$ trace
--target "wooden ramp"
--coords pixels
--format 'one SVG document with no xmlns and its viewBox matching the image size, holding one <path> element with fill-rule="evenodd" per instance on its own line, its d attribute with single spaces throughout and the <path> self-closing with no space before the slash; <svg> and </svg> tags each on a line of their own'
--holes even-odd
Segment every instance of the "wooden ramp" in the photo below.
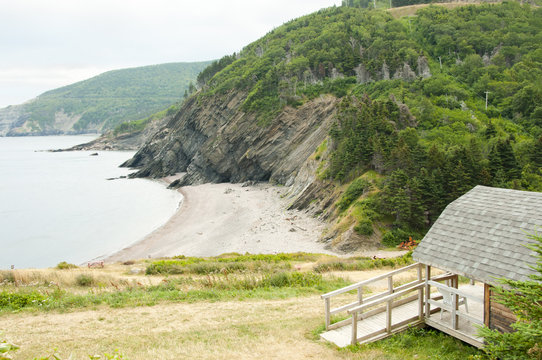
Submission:
<svg viewBox="0 0 542 360">
<path fill-rule="evenodd" d="M 418 301 L 414 300 L 410 302 L 393 308 L 393 315 L 391 325 L 392 329 L 388 334 L 386 324 L 386 312 L 379 313 L 357 322 L 357 333 L 358 339 L 358 343 L 365 343 L 378 340 L 403 330 L 405 327 L 418 325 L 424 322 L 420 321 L 417 315 L 413 318 L 413 315 L 417 314 L 418 310 Z M 352 334 L 352 323 L 335 329 L 327 331 L 320 335 L 322 338 L 335 344 L 339 347 L 344 347 L 351 344 Z"/>
<path fill-rule="evenodd" d="M 484 324 L 484 305 L 483 287 L 471 285 L 459 286 L 458 274 L 446 273 L 430 277 L 430 268 L 426 265 L 424 277 L 421 264 L 417 263 L 331 292 L 321 296 L 325 303 L 325 322 L 326 330 L 320 337 L 341 347 L 352 344 L 372 342 L 386 337 L 413 326 L 428 325 L 478 347 L 483 347 L 483 339 L 477 336 L 477 327 Z M 401 283 L 401 277 L 397 275 L 410 270 L 417 280 L 401 285 L 395 285 L 395 282 Z M 384 282 L 384 292 L 376 293 L 368 292 L 368 286 Z M 332 316 L 340 316 L 345 319 L 332 323 Z M 355 294 L 355 302 L 344 303 Z M 339 306 L 332 308 L 331 299 Z"/>
<path fill-rule="evenodd" d="M 420 264 L 413 264 L 408 266 L 322 295 L 325 302 L 326 326 L 327 331 L 320 336 L 340 347 L 356 343 L 363 343 L 377 340 L 397 332 L 409 326 L 413 326 L 423 323 L 424 314 L 423 301 L 423 289 L 425 285 L 422 276 L 422 268 Z M 415 271 L 417 279 L 408 283 L 396 286 L 395 283 L 399 274 L 408 271 Z M 379 293 L 368 293 L 368 285 L 372 286 L 383 281 L 385 290 Z M 351 318 L 331 323 L 331 316 L 344 313 Z M 357 291 L 356 301 L 344 305 L 345 297 Z M 333 309 L 331 305 L 331 299 L 343 304 Z"/>
</svg>

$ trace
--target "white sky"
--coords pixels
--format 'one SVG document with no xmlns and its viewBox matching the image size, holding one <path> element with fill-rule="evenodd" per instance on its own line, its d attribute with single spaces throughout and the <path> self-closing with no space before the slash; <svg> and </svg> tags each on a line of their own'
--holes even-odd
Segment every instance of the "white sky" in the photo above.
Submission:
<svg viewBox="0 0 542 360">
<path fill-rule="evenodd" d="M 240 50 L 246 45 L 293 18 L 313 12 L 325 7 L 341 4 L 340 0 L 100 0 L 0 0 L 0 107 L 21 103 L 51 89 L 88 78 L 108 70 L 171 62 L 214 60 Z"/>
</svg>

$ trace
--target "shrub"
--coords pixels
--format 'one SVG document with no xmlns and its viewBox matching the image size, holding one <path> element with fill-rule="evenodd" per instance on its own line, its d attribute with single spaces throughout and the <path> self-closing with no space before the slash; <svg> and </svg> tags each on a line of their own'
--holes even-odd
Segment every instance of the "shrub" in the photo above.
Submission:
<svg viewBox="0 0 542 360">
<path fill-rule="evenodd" d="M 260 287 L 314 287 L 319 285 L 322 281 L 322 276 L 311 272 L 304 273 L 300 272 L 280 272 L 268 276 L 264 278 L 261 282 Z"/>
<path fill-rule="evenodd" d="M 20 309 L 24 307 L 35 305 L 39 305 L 43 303 L 47 298 L 43 295 L 35 291 L 27 293 L 10 293 L 3 290 L 0 294 L 0 308 L 9 308 L 15 310 Z"/>
<path fill-rule="evenodd" d="M 401 242 L 408 241 L 411 234 L 399 228 L 387 232 L 383 235 L 382 240 L 382 245 L 390 247 L 394 247 L 398 246 Z"/>
<path fill-rule="evenodd" d="M 542 309 L 541 305 L 542 293 L 542 235 L 532 234 L 527 236 L 536 242 L 526 246 L 535 252 L 536 264 L 532 268 L 537 272 L 529 275 L 529 280 L 519 281 L 502 278 L 498 280 L 506 287 L 494 287 L 496 294 L 493 299 L 511 310 L 517 318 L 516 322 L 510 325 L 515 330 L 510 333 L 504 333 L 484 327 L 479 330 L 479 335 L 484 337 L 486 343 L 484 350 L 490 358 L 509 359 L 542 359 Z"/>
<path fill-rule="evenodd" d="M 187 272 L 203 275 L 212 273 L 225 272 L 229 273 L 237 271 L 245 270 L 246 268 L 245 263 L 237 262 L 217 263 L 219 262 L 206 262 L 202 263 L 191 264 L 187 268 Z"/>
<path fill-rule="evenodd" d="M 58 269 L 62 270 L 66 269 L 70 269 L 77 268 L 77 266 L 73 264 L 69 263 L 65 262 L 67 261 L 63 261 L 59 263 L 58 263 L 56 267 Z"/>
<path fill-rule="evenodd" d="M 274 287 L 283 287 L 288 286 L 290 282 L 289 275 L 289 274 L 285 272 L 281 272 L 279 273 L 273 274 L 267 278 L 262 281 L 264 283 L 269 286 Z"/>
<path fill-rule="evenodd" d="M 315 254 L 300 253 L 287 254 L 283 253 L 275 254 L 250 254 L 240 255 L 235 253 L 231 254 L 225 254 L 207 259 L 203 258 L 188 258 L 181 255 L 172 259 L 153 261 L 146 269 L 146 275 L 165 274 L 169 275 L 190 273 L 203 275 L 221 272 L 238 272 L 246 270 L 267 270 L 271 263 L 273 268 L 291 269 L 290 261 L 313 261 L 319 256 Z M 280 266 L 275 265 L 280 263 Z"/>
<path fill-rule="evenodd" d="M 405 266 L 412 263 L 412 252 L 408 252 L 407 254 L 397 257 L 380 259 L 360 258 L 348 259 L 344 259 L 321 263 L 316 265 L 313 270 L 318 273 L 322 273 L 332 271 L 360 271 L 377 268 Z"/>
<path fill-rule="evenodd" d="M 370 183 L 366 180 L 360 177 L 356 179 L 351 183 L 343 194 L 341 198 L 337 203 L 338 208 L 342 211 L 346 210 L 359 196 L 363 194 L 364 191 L 370 188 Z"/>
<path fill-rule="evenodd" d="M 181 255 L 174 259 L 153 261 L 146 269 L 146 275 L 167 274 L 173 275 L 174 274 L 182 274 L 186 272 L 187 265 L 193 264 L 204 261 L 203 259 L 199 258 L 189 257 L 185 257 Z"/>
<path fill-rule="evenodd" d="M 94 279 L 91 275 L 85 274 L 81 274 L 76 277 L 76 283 L 78 286 L 82 286 L 85 287 L 90 286 L 94 284 Z"/>
<path fill-rule="evenodd" d="M 361 221 L 354 227 L 354 231 L 359 234 L 362 235 L 369 236 L 373 234 L 374 233 L 372 220 L 367 219 L 365 219 Z"/>
</svg>

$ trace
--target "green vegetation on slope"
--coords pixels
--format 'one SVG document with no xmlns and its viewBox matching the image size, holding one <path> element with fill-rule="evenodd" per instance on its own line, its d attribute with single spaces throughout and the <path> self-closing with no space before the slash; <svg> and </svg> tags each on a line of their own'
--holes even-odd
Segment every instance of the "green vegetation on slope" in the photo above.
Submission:
<svg viewBox="0 0 542 360">
<path fill-rule="evenodd" d="M 163 110 L 155 113 L 145 118 L 137 120 L 123 122 L 115 126 L 113 130 L 113 135 L 116 136 L 123 134 L 132 134 L 140 132 L 150 123 L 154 121 L 162 119 L 166 117 L 175 114 L 180 108 L 183 102 L 179 102 Z"/>
<path fill-rule="evenodd" d="M 196 63 L 173 63 L 110 71 L 84 81 L 46 92 L 29 104 L 24 105 L 24 111 L 29 113 L 29 126 L 37 130 L 51 131 L 58 130 L 55 126 L 55 114 L 62 112 L 70 116 L 80 116 L 79 120 L 74 124 L 71 131 L 80 132 L 90 129 L 106 130 L 111 129 L 122 122 L 142 119 L 175 103 L 180 101 L 191 82 L 195 81 L 198 73 L 210 63 L 208 62 Z"/>
<path fill-rule="evenodd" d="M 261 39 L 247 46 L 236 59 L 208 80 L 204 89 L 203 96 L 211 96 L 223 94 L 235 88 L 247 91 L 248 95 L 243 106 L 244 110 L 259 114 L 260 123 L 264 124 L 286 104 L 296 106 L 323 93 L 331 93 L 341 97 L 356 83 L 356 74 L 361 71 L 358 67 L 361 62 L 368 71 L 375 72 L 380 71 L 384 62 L 392 73 L 407 60 L 416 71 L 418 54 L 422 50 L 413 40 L 409 39 L 402 25 L 385 12 L 370 12 L 341 7 L 326 9 L 294 20 L 272 31 Z"/>
<path fill-rule="evenodd" d="M 446 205 L 478 184 L 536 191 L 542 190 L 542 9 L 513 2 L 499 4 L 471 5 L 448 9 L 433 5 L 419 10 L 416 17 L 395 19 L 386 11 L 361 9 L 346 6 L 329 8 L 291 21 L 246 47 L 239 55 L 226 57 L 209 72 L 200 97 L 220 96 L 236 88 L 247 93 L 242 110 L 255 114 L 259 124 L 266 127 L 285 106 L 297 106 L 322 94 L 332 94 L 341 99 L 336 122 L 331 128 L 324 152 L 319 148 L 312 158 L 321 162 L 318 172 L 321 179 L 341 185 L 357 179 L 367 171 L 376 172 L 377 176 L 369 185 L 353 183 L 335 206 L 341 216 L 354 216 L 356 233 L 371 237 L 377 228 L 388 246 L 407 240 L 409 235 L 421 237 Z"/>
<path fill-rule="evenodd" d="M 379 210 L 382 214 L 392 216 L 396 227 L 409 230 L 412 234 L 425 229 L 437 218 L 446 205 L 478 184 L 536 191 L 542 191 L 542 120 L 539 115 L 542 98 L 542 14 L 540 10 L 509 3 L 490 6 L 470 6 L 449 10 L 437 6 L 419 10 L 412 35 L 432 59 L 441 60 L 433 65 L 434 76 L 425 79 L 418 77 L 415 81 L 391 80 L 356 86 L 341 102 L 337 123 L 333 126 L 330 135 L 336 146 L 330 157 L 325 177 L 346 182 L 356 174 L 372 169 L 387 176 L 380 185 Z M 484 94 L 487 90 L 490 96 L 486 110 Z M 404 241 L 407 233 L 394 242 Z"/>
</svg>

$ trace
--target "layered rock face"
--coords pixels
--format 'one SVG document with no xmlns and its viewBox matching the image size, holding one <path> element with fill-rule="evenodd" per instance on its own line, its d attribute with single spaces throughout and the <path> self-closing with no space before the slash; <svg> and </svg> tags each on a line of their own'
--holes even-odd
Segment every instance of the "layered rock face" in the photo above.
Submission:
<svg viewBox="0 0 542 360">
<path fill-rule="evenodd" d="M 185 177 L 178 183 L 179 186 L 209 182 L 219 182 L 270 181 L 291 185 L 302 166 L 318 146 L 326 137 L 336 110 L 337 99 L 332 96 L 322 96 L 308 102 L 297 108 L 286 107 L 267 125 L 259 125 L 255 114 L 249 114 L 242 111 L 241 106 L 246 97 L 245 93 L 233 91 L 225 95 L 199 98 L 194 96 L 187 100 L 181 110 L 159 131 L 155 133 L 125 166 L 141 168 L 135 175 L 141 177 L 160 177 L 186 171 Z"/>
<path fill-rule="evenodd" d="M 19 105 L 9 106 L 5 108 L 0 109 L 0 136 L 5 136 L 10 131 L 12 127 L 17 126 L 25 122 L 28 118 L 28 114 L 25 114 L 23 110 L 23 106 Z"/>
</svg>

